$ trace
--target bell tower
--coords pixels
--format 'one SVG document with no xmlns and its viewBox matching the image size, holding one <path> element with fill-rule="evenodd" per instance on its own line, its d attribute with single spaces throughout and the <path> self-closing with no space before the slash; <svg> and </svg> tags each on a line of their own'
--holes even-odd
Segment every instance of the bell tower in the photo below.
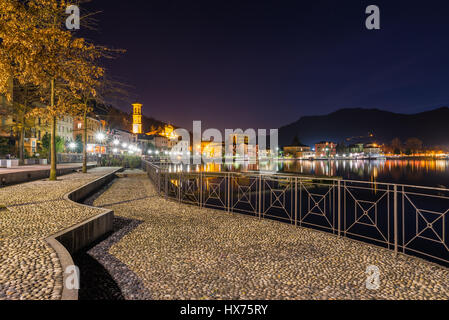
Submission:
<svg viewBox="0 0 449 320">
<path fill-rule="evenodd" d="M 143 105 L 139 103 L 135 103 L 131 105 L 133 106 L 133 121 L 132 130 L 133 134 L 141 134 L 142 132 L 142 107 Z"/>
</svg>

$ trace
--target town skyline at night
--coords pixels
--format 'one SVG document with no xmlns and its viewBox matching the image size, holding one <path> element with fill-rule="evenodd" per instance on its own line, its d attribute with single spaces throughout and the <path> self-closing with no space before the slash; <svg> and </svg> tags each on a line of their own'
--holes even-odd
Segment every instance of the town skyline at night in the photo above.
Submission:
<svg viewBox="0 0 449 320">
<path fill-rule="evenodd" d="M 449 300 L 449 42 L 448 1 L 370 0 L 146 0 L 0 0 L 0 305 L 19 300 L 61 301 L 139 300 L 128 308 L 121 302 L 93 309 L 104 317 L 116 307 L 129 313 L 142 305 L 146 315 L 162 314 L 168 319 L 272 319 L 280 319 L 283 310 L 301 316 L 302 301 L 365 300 Z M 349 308 L 345 302 L 341 313 L 347 315 Z M 309 304 L 315 313 L 322 311 L 314 304 Z M 46 304 L 54 315 L 55 304 Z M 21 310 L 14 303 L 14 316 Z M 85 315 L 85 307 L 74 310 Z"/>
</svg>

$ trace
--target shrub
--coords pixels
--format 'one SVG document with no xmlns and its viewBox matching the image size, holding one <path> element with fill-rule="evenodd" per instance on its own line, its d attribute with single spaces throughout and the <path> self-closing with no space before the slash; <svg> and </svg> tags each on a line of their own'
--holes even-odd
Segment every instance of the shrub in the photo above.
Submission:
<svg viewBox="0 0 449 320">
<path fill-rule="evenodd" d="M 101 166 L 112 167 L 120 167 L 133 169 L 142 167 L 141 166 L 141 158 L 138 156 L 131 156 L 127 155 L 123 156 L 115 155 L 110 155 L 106 156 L 103 156 L 100 161 Z"/>
</svg>

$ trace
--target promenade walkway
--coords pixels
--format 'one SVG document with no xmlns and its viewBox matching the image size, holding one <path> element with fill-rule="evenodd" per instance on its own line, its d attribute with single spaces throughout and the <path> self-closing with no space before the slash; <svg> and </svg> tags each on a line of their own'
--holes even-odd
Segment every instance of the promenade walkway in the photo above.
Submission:
<svg viewBox="0 0 449 320">
<path fill-rule="evenodd" d="M 299 228 L 283 223 L 209 209 L 203 209 L 163 199 L 157 195 L 153 186 L 144 173 L 137 170 L 124 172 L 123 177 L 117 180 L 93 204 L 114 210 L 115 215 L 130 221 L 120 232 L 120 236 L 113 236 L 106 241 L 107 245 L 100 244 L 88 253 L 102 263 L 119 285 L 125 298 L 166 299 L 449 299 L 449 269 L 412 257 L 399 254 L 397 258 L 392 251 L 308 229 Z M 376 291 L 366 288 L 367 266 L 378 266 L 380 273 L 380 286 Z"/>
<path fill-rule="evenodd" d="M 12 168 L 0 168 L 0 186 L 11 185 L 41 179 L 48 178 L 50 171 L 50 165 L 31 165 L 27 166 L 23 166 Z M 70 173 L 82 167 L 82 163 L 70 163 L 66 164 L 58 164 L 57 169 L 58 175 L 62 175 Z M 92 163 L 88 163 L 87 166 L 89 168 L 96 166 L 96 162 Z"/>
<path fill-rule="evenodd" d="M 94 168 L 86 174 L 76 173 L 58 177 L 57 181 L 42 180 L 21 184 L 0 189 L 0 205 L 6 206 L 7 210 L 0 210 L 0 299 L 60 299 L 62 288 L 62 272 L 59 260 L 53 249 L 48 245 L 44 239 L 52 235 L 99 213 L 98 209 L 80 207 L 62 198 L 65 194 L 118 168 Z"/>
<path fill-rule="evenodd" d="M 49 170 L 50 169 L 50 165 L 25 165 L 27 166 L 22 166 L 11 168 L 0 168 L 0 175 L 5 174 L 24 172 L 31 171 Z M 75 169 L 80 168 L 82 167 L 82 163 L 66 163 L 62 164 L 58 164 L 57 167 L 59 169 L 69 169 L 67 168 Z M 90 163 L 87 164 L 89 165 L 96 165 L 95 161 Z"/>
</svg>

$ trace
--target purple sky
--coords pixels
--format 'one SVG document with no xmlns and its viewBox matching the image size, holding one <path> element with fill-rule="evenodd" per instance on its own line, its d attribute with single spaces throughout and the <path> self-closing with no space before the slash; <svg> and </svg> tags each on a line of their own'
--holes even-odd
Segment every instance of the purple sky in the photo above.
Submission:
<svg viewBox="0 0 449 320">
<path fill-rule="evenodd" d="M 108 63 L 109 72 L 114 78 L 132 86 L 128 103 L 122 103 L 116 107 L 129 111 L 132 100 L 137 100 L 144 104 L 143 110 L 146 115 L 191 129 L 192 120 L 203 120 L 203 127 L 228 128 L 275 128 L 292 122 L 305 115 L 325 114 L 341 108 L 356 107 L 376 108 L 405 113 L 414 113 L 445 105 L 449 102 L 448 78 L 449 70 L 449 23 L 446 17 L 449 7 L 448 1 L 362 1 L 358 0 L 298 1 L 172 0 L 147 1 L 135 0 L 120 1 L 94 0 L 88 6 L 90 11 L 101 9 L 102 13 L 98 15 L 98 32 L 88 35 L 99 43 L 128 50 L 123 57 Z M 381 12 L 381 30 L 371 32 L 365 28 L 365 8 L 371 4 L 379 5 Z"/>
</svg>

